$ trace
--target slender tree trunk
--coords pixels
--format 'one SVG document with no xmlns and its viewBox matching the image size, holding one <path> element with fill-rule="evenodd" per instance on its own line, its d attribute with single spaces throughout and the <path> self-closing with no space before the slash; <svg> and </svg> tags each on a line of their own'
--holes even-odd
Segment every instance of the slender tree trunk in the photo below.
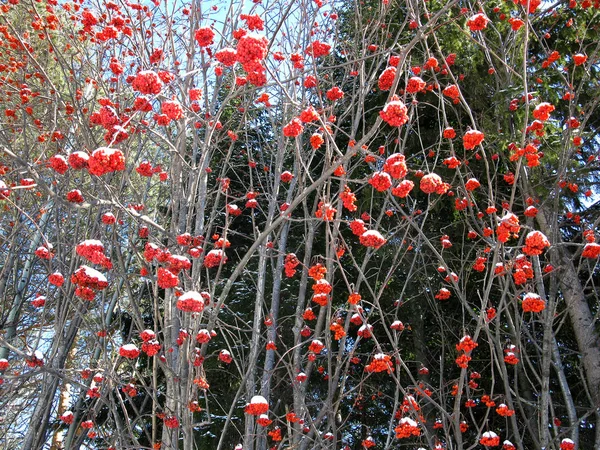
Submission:
<svg viewBox="0 0 600 450">
<path fill-rule="evenodd" d="M 302 337 L 300 333 L 304 322 L 302 316 L 306 303 L 306 295 L 308 280 L 308 272 L 305 268 L 302 273 L 295 314 L 295 321 L 293 329 L 294 337 L 293 368 L 295 373 L 299 373 L 303 369 L 301 365 L 302 357 L 302 348 L 301 343 Z M 300 383 L 294 383 L 293 388 L 294 410 L 301 418 L 305 412 L 304 398 L 305 392 L 304 386 Z M 305 246 L 305 253 L 303 261 L 304 266 L 307 268 L 312 257 L 312 250 L 315 234 L 315 228 L 313 222 L 309 221 L 307 227 Z M 300 425 L 296 423 L 294 426 L 294 432 L 292 440 L 292 446 L 298 446 L 302 435 L 300 431 Z"/>
<path fill-rule="evenodd" d="M 57 415 L 60 416 L 64 414 L 67 410 L 72 397 L 72 384 L 69 382 L 65 382 L 60 392 L 58 405 L 57 408 Z M 59 427 L 55 432 L 52 441 L 51 450 L 60 450 L 64 448 L 63 446 L 65 437 L 65 430 Z M 67 369 L 75 356 L 77 350 L 76 346 L 73 346 L 68 355 L 66 365 Z"/>
<path fill-rule="evenodd" d="M 24 299 L 23 297 L 31 279 L 33 266 L 36 259 L 34 255 L 36 248 L 40 246 L 45 228 L 48 222 L 50 215 L 49 211 L 46 211 L 40 220 L 40 224 L 33 237 L 28 248 L 25 252 L 28 256 L 22 269 L 16 278 L 18 280 L 16 288 L 16 293 L 6 322 L 4 338 L 8 344 L 11 344 L 16 335 L 17 325 Z M 0 349 L 0 359 L 8 359 L 9 348 L 3 345 Z M 15 266 L 18 270 L 18 265 Z"/>
<path fill-rule="evenodd" d="M 572 327 L 582 358 L 582 362 L 585 368 L 586 379 L 595 407 L 600 407 L 600 343 L 595 324 L 595 320 L 585 296 L 571 257 L 564 249 L 560 249 L 561 271 L 560 277 L 562 292 L 566 302 Z"/>
<path fill-rule="evenodd" d="M 24 440 L 22 450 L 35 450 L 43 448 L 46 438 L 48 428 L 50 415 L 60 380 L 59 374 L 64 371 L 66 362 L 74 343 L 83 319 L 83 314 L 75 317 L 71 322 L 65 334 L 57 332 L 54 339 L 52 353 L 54 356 L 49 361 L 52 372 L 48 371 L 43 374 L 40 393 L 37 400 Z"/>
<path fill-rule="evenodd" d="M 596 321 L 587 301 L 571 255 L 563 246 L 557 245 L 551 251 L 556 252 L 560 264 L 558 277 L 560 282 L 561 291 L 566 303 L 571 324 L 585 370 L 586 380 L 595 408 L 600 407 L 600 339 L 596 327 Z M 542 232 L 547 235 L 552 234 L 546 218 L 545 210 L 536 216 Z"/>
<path fill-rule="evenodd" d="M 260 252 L 258 268 L 258 277 L 256 289 L 257 289 L 254 308 L 253 329 L 248 360 L 247 371 L 248 375 L 246 381 L 246 397 L 248 402 L 256 393 L 256 374 L 257 360 L 261 345 L 261 322 L 263 317 L 262 310 L 263 305 L 266 280 L 267 250 L 264 245 L 260 247 Z M 256 425 L 253 417 L 247 415 L 245 423 L 244 446 L 244 450 L 253 450 L 255 442 L 254 431 Z"/>
</svg>

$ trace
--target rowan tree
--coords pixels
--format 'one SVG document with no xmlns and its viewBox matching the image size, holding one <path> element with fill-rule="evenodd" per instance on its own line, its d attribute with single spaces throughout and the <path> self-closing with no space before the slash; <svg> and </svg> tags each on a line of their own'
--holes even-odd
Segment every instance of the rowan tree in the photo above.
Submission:
<svg viewBox="0 0 600 450">
<path fill-rule="evenodd" d="M 369 1 L 363 2 L 269 1 L 246 3 L 12 0 L 0 6 L 1 131 L 0 208 L 2 267 L 0 271 L 0 428 L 5 448 L 100 449 L 432 448 L 585 449 L 600 443 L 600 337 L 598 333 L 598 62 L 598 1 Z"/>
</svg>

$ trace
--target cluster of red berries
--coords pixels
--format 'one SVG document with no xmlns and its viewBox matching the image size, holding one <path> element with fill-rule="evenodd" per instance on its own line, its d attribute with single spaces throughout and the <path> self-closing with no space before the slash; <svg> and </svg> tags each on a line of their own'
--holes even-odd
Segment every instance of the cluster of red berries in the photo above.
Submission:
<svg viewBox="0 0 600 450">
<path fill-rule="evenodd" d="M 526 237 L 525 241 L 525 245 L 523 251 L 526 255 L 533 256 L 539 255 L 548 247 L 550 247 L 550 242 L 544 234 L 539 231 L 531 231 Z"/>
<path fill-rule="evenodd" d="M 213 268 L 218 266 L 223 263 L 226 264 L 227 258 L 222 250 L 218 249 L 213 249 L 207 253 L 204 259 L 204 266 L 208 268 Z"/>
<path fill-rule="evenodd" d="M 398 439 L 409 438 L 413 436 L 418 436 L 422 433 L 417 423 L 411 418 L 406 417 L 401 419 L 400 419 L 399 423 L 394 430 Z"/>
<path fill-rule="evenodd" d="M 110 260 L 104 253 L 104 246 L 101 241 L 95 240 L 86 240 L 76 245 L 76 253 L 94 264 L 101 265 L 107 269 L 112 269 L 112 264 Z"/>
<path fill-rule="evenodd" d="M 374 230 L 368 230 L 363 233 L 359 238 L 360 243 L 364 246 L 372 248 L 377 249 L 384 245 L 387 241 L 378 231 Z"/>
<path fill-rule="evenodd" d="M 440 176 L 434 173 L 430 173 L 422 177 L 420 183 L 420 187 L 421 191 L 427 194 L 437 193 L 441 195 L 446 193 L 450 187 L 447 183 L 443 182 Z"/>
<path fill-rule="evenodd" d="M 489 18 L 482 13 L 478 13 L 471 17 L 467 21 L 467 25 L 471 31 L 480 31 L 486 28 L 489 21 Z"/>
<path fill-rule="evenodd" d="M 132 85 L 133 90 L 141 93 L 142 94 L 156 95 L 160 93 L 163 87 L 163 83 L 161 79 L 157 73 L 153 71 L 148 70 L 146 71 L 140 71 L 133 80 Z"/>
<path fill-rule="evenodd" d="M 140 350 L 133 344 L 126 344 L 122 346 L 121 346 L 119 350 L 119 352 L 120 356 L 131 359 L 133 359 L 137 358 L 140 354 Z"/>
<path fill-rule="evenodd" d="M 511 236 L 517 238 L 520 231 L 520 225 L 518 217 L 514 213 L 507 212 L 500 220 L 496 232 L 498 240 L 503 243 L 507 242 Z"/>
<path fill-rule="evenodd" d="M 414 187 L 414 183 L 412 181 L 408 180 L 402 180 L 397 186 L 392 189 L 392 195 L 393 195 L 400 198 L 404 198 L 408 196 Z"/>
<path fill-rule="evenodd" d="M 392 126 L 397 127 L 401 126 L 408 122 L 407 108 L 405 104 L 394 94 L 391 101 L 385 105 L 384 109 L 379 113 L 381 118 L 387 123 Z"/>
<path fill-rule="evenodd" d="M 394 80 L 396 76 L 397 69 L 394 67 L 389 66 L 383 71 L 379 77 L 378 81 L 378 85 L 379 89 L 383 91 L 387 91 L 391 89 Z"/>
<path fill-rule="evenodd" d="M 104 147 L 100 147 L 92 153 L 88 160 L 89 172 L 94 175 L 100 176 L 112 172 L 125 170 L 125 161 L 123 153 L 121 150 Z"/>
<path fill-rule="evenodd" d="M 177 301 L 176 306 L 180 311 L 193 313 L 197 313 L 202 312 L 206 304 L 209 303 L 211 298 L 209 293 L 205 292 L 188 291 L 180 296 Z"/>
<path fill-rule="evenodd" d="M 384 192 L 392 186 L 392 180 L 389 174 L 385 172 L 375 172 L 369 180 L 369 184 L 376 190 L 380 192 Z"/>
<path fill-rule="evenodd" d="M 524 297 L 521 304 L 522 308 L 524 312 L 531 312 L 538 313 L 544 310 L 546 306 L 546 302 L 538 295 L 534 293 L 527 293 Z"/>
<path fill-rule="evenodd" d="M 484 134 L 477 130 L 469 130 L 463 137 L 463 145 L 466 150 L 472 150 L 483 142 L 484 138 Z"/>
<path fill-rule="evenodd" d="M 297 118 L 293 118 L 287 125 L 283 127 L 283 130 L 284 136 L 289 137 L 295 137 L 299 136 L 302 132 L 304 128 L 300 119 Z"/>
<path fill-rule="evenodd" d="M 305 53 L 311 55 L 315 58 L 323 57 L 328 55 L 331 49 L 331 45 L 315 40 L 305 49 Z"/>
<path fill-rule="evenodd" d="M 296 272 L 296 268 L 300 263 L 300 262 L 297 257 L 294 253 L 290 253 L 286 255 L 284 263 L 284 269 L 286 277 L 290 278 L 294 276 Z"/>
</svg>

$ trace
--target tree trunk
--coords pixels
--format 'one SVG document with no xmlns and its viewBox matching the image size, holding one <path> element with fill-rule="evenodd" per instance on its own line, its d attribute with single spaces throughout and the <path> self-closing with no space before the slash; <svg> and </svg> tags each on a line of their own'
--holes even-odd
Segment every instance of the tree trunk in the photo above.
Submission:
<svg viewBox="0 0 600 450">
<path fill-rule="evenodd" d="M 560 265 L 558 277 L 562 293 L 566 303 L 573 333 L 577 342 L 585 372 L 587 385 L 595 408 L 600 407 L 600 339 L 596 330 L 594 316 L 585 297 L 572 256 L 562 245 L 556 245 L 551 251 L 556 252 Z M 537 218 L 542 232 L 548 235 L 552 234 L 545 214 L 538 214 Z"/>
</svg>

